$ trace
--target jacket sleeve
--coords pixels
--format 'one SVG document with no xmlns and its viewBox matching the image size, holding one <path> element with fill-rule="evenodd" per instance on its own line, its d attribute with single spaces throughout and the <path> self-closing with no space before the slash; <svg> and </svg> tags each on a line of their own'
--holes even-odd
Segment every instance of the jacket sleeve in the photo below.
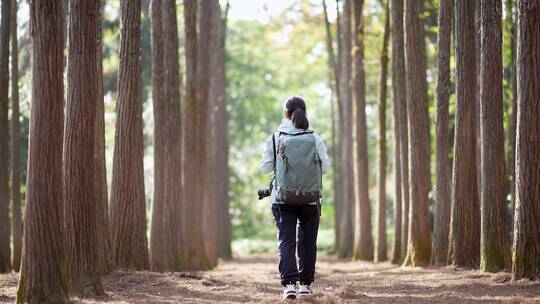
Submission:
<svg viewBox="0 0 540 304">
<path fill-rule="evenodd" d="M 266 139 L 264 146 L 264 148 L 261 159 L 259 163 L 259 169 L 265 174 L 269 174 L 273 172 L 274 168 L 273 142 L 272 139 L 273 135 Z"/>
<path fill-rule="evenodd" d="M 317 134 L 316 135 L 315 134 L 316 138 L 317 151 L 322 163 L 321 165 L 322 173 L 324 174 L 328 172 L 331 167 L 331 160 L 327 152 L 327 148 L 324 142 L 321 137 Z"/>
</svg>

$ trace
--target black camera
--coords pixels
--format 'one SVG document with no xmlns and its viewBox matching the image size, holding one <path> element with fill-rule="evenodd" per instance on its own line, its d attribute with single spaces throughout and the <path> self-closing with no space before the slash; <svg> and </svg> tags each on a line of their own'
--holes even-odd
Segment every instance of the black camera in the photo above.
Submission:
<svg viewBox="0 0 540 304">
<path fill-rule="evenodd" d="M 271 195 L 273 188 L 273 182 L 275 178 L 272 178 L 271 183 L 270 181 L 269 187 L 265 189 L 261 189 L 257 190 L 257 191 L 259 198 L 257 199 L 261 200 L 266 197 L 272 196 Z"/>
<path fill-rule="evenodd" d="M 257 191 L 259 199 L 258 197 L 258 199 L 261 200 L 266 197 L 271 196 L 271 194 L 272 190 L 268 188 L 264 189 L 260 189 Z"/>
</svg>

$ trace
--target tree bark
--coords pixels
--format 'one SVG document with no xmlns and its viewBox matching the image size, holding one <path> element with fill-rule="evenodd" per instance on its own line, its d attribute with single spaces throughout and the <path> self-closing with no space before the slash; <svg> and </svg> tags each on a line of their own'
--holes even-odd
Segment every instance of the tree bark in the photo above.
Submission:
<svg viewBox="0 0 540 304">
<path fill-rule="evenodd" d="M 197 112 L 197 133 L 198 131 L 197 143 L 201 159 L 199 166 L 203 174 L 199 174 L 202 199 L 201 204 L 203 207 L 203 233 L 205 241 L 205 247 L 207 258 L 211 267 L 217 266 L 218 250 L 217 245 L 218 239 L 217 214 L 218 204 L 213 192 L 207 190 L 210 185 L 214 171 L 212 167 L 215 163 L 209 160 L 212 154 L 212 143 L 206 139 L 211 136 L 213 120 L 211 114 L 214 103 L 211 99 L 210 92 L 211 88 L 210 83 L 214 77 L 212 67 L 213 51 L 215 51 L 216 39 L 215 35 L 213 35 L 216 25 L 212 16 L 212 6 L 216 4 L 219 5 L 219 0 L 207 0 L 205 1 L 199 1 L 199 13 L 198 20 L 199 28 L 198 37 L 197 66 L 198 88 L 197 93 L 199 106 Z"/>
<path fill-rule="evenodd" d="M 402 226 L 401 231 L 401 254 L 400 261 L 403 261 L 407 252 L 408 241 L 409 213 L 409 198 L 410 194 L 409 189 L 409 145 L 407 99 L 405 56 L 405 46 L 404 23 L 403 14 L 404 4 L 403 0 L 392 0 L 392 12 L 391 16 L 393 25 L 392 32 L 392 39 L 394 75 L 393 79 L 394 97 L 399 105 L 399 116 L 398 120 L 399 126 L 400 147 L 401 183 L 401 190 L 402 206 L 401 210 L 402 216 L 401 222 Z"/>
<path fill-rule="evenodd" d="M 181 160 L 181 127 L 180 74 L 178 47 L 178 38 L 176 13 L 176 5 L 174 0 L 152 0 L 151 5 L 152 41 L 153 53 L 153 93 L 155 132 L 154 156 L 155 180 L 155 186 L 153 203 L 150 252 L 152 271 L 178 271 L 182 268 L 181 243 L 181 206 L 182 201 L 181 180 L 182 165 Z"/>
<path fill-rule="evenodd" d="M 17 295 L 17 303 L 68 303 L 68 281 L 63 247 L 62 174 L 62 149 L 64 114 L 63 103 L 63 32 L 62 1 L 42 1 L 32 0 L 30 4 L 30 18 L 32 79 L 29 152 L 27 183 L 27 197 L 25 213 L 23 257 Z"/>
<path fill-rule="evenodd" d="M 197 93 L 198 87 L 198 76 L 199 70 L 197 56 L 198 51 L 197 22 L 197 0 L 184 0 L 184 6 L 186 69 L 186 100 L 184 122 L 184 151 L 185 155 L 183 165 L 184 186 L 183 211 L 184 216 L 183 220 L 184 258 L 184 268 L 191 270 L 204 270 L 212 267 L 212 263 L 207 257 L 203 235 L 202 221 L 203 217 L 204 201 L 203 191 L 208 190 L 203 186 L 205 170 L 204 166 L 205 156 L 205 148 L 200 145 L 205 142 L 202 137 L 206 135 L 200 127 L 206 122 L 200 121 L 206 108 Z"/>
<path fill-rule="evenodd" d="M 335 202 L 334 206 L 335 234 L 335 245 L 337 255 L 343 257 L 343 246 L 341 245 L 343 234 L 342 229 L 346 226 L 342 224 L 343 209 L 344 201 L 344 172 L 342 168 L 342 162 L 344 143 L 343 139 L 344 133 L 344 109 L 343 94 L 337 95 L 337 135 L 336 158 L 334 161 L 336 172 L 334 191 L 335 192 L 334 196 Z M 335 86 L 341 90 L 343 86 L 342 73 L 341 65 L 342 65 L 344 54 L 342 44 L 342 24 L 339 0 L 336 0 L 336 35 L 337 47 L 336 72 L 338 75 L 338 81 Z"/>
<path fill-rule="evenodd" d="M 398 264 L 402 262 L 406 249 L 406 238 L 407 231 L 404 223 L 406 220 L 405 213 L 405 198 L 408 197 L 408 191 L 404 191 L 408 181 L 404 178 L 408 177 L 408 169 L 403 165 L 408 162 L 404 155 L 407 151 L 408 134 L 403 129 L 407 127 L 407 121 L 402 122 L 402 117 L 406 117 L 406 97 L 405 74 L 403 22 L 403 0 L 390 0 L 391 14 L 390 13 L 391 25 L 392 47 L 392 81 L 393 99 L 394 143 L 394 168 L 396 184 L 394 219 L 395 233 L 392 258 L 392 263 Z"/>
<path fill-rule="evenodd" d="M 474 3 L 469 1 L 455 1 L 456 44 L 457 90 L 456 123 L 455 135 L 452 184 L 451 214 L 448 261 L 451 265 L 470 267 L 479 266 L 480 242 L 480 221 L 478 195 L 476 152 L 476 130 L 475 126 L 476 92 L 476 83 L 477 79 L 476 72 L 475 45 Z"/>
<path fill-rule="evenodd" d="M 327 1 L 323 0 L 322 2 L 324 14 L 325 29 L 326 37 L 326 46 L 328 54 L 328 59 L 332 82 L 331 80 L 331 85 L 336 94 L 337 99 L 339 100 L 339 70 L 337 66 L 337 63 L 334 51 L 333 43 L 333 39 L 331 30 L 331 26 L 329 20 L 326 2 Z"/>
<path fill-rule="evenodd" d="M 389 4 L 387 2 L 385 9 L 385 23 L 381 56 L 380 60 L 381 64 L 381 70 L 379 88 L 379 174 L 378 178 L 379 188 L 379 192 L 378 197 L 379 201 L 378 210 L 378 237 L 376 262 L 380 262 L 387 261 L 387 247 L 386 224 L 387 203 L 386 194 L 386 180 L 387 158 L 386 133 L 386 109 L 387 87 L 388 51 L 388 43 L 390 32 Z"/>
<path fill-rule="evenodd" d="M 449 99 L 452 91 L 450 63 L 453 21 L 453 0 L 441 0 L 439 11 L 439 27 L 438 46 L 437 69 L 438 78 L 437 87 L 437 110 L 436 133 L 436 196 L 432 253 L 432 264 L 436 266 L 442 266 L 447 265 L 448 253 L 448 241 L 450 218 L 450 192 L 449 127 Z"/>
<path fill-rule="evenodd" d="M 218 242 L 217 247 L 219 257 L 225 259 L 232 259 L 232 253 L 231 247 L 232 231 L 229 210 L 229 168 L 228 159 L 229 155 L 228 146 L 228 124 L 229 116 L 226 108 L 227 104 L 226 51 L 226 43 L 227 23 L 229 7 L 229 3 L 226 4 L 224 16 L 222 18 L 221 8 L 218 1 L 212 2 L 212 19 L 215 26 L 213 31 L 214 35 L 215 51 L 212 57 L 213 70 L 211 93 L 211 99 L 213 102 L 212 147 L 211 157 L 214 167 L 215 173 L 209 177 L 213 178 L 212 184 L 216 186 L 215 196 L 217 205 L 217 226 L 216 224 Z"/>
<path fill-rule="evenodd" d="M 103 290 L 99 270 L 99 262 L 96 220 L 96 181 L 95 177 L 96 165 L 94 154 L 95 140 L 96 90 L 98 83 L 99 71 L 96 65 L 100 32 L 100 0 L 92 0 L 79 3 L 72 0 L 69 3 L 67 93 L 63 159 L 64 187 L 64 207 L 65 243 L 66 255 L 71 292 L 82 293 L 89 291 L 96 294 L 102 294 Z"/>
<path fill-rule="evenodd" d="M 533 279 L 540 277 L 540 129 L 540 85 L 538 81 L 540 77 L 540 30 L 540 1 L 519 0 L 518 6 L 517 78 L 518 88 L 517 112 L 516 165 L 516 196 L 514 228 L 513 262 L 512 273 L 514 279 L 528 278 Z"/>
<path fill-rule="evenodd" d="M 503 118 L 502 39 L 501 21 L 502 17 L 502 1 L 493 1 L 481 0 L 481 68 L 480 72 L 481 112 L 481 171 L 482 175 L 481 200 L 481 241 L 480 252 L 481 258 L 480 269 L 484 271 L 495 272 L 507 269 L 510 264 L 510 255 L 507 237 L 507 221 L 505 159 Z"/>
<path fill-rule="evenodd" d="M 110 217 L 111 221 L 111 241 L 113 248 L 113 260 L 115 265 L 119 267 L 140 270 L 149 269 L 149 258 L 146 231 L 146 214 L 144 186 L 143 155 L 144 157 L 143 136 L 141 74 L 141 0 L 121 0 L 121 26 L 120 59 L 118 85 L 117 122 L 114 151 Z"/>
<path fill-rule="evenodd" d="M 11 172 L 12 214 L 13 248 L 12 265 L 14 271 L 19 272 L 21 262 L 22 242 L 23 228 L 21 212 L 20 173 L 20 130 L 19 91 L 18 53 L 17 20 L 17 4 L 16 0 L 12 0 L 11 32 L 12 84 L 12 138 Z"/>
<path fill-rule="evenodd" d="M 337 250 L 338 257 L 343 258 L 352 256 L 353 246 L 353 232 L 354 227 L 353 223 L 354 209 L 354 171 L 351 165 L 353 161 L 353 141 L 352 92 L 351 85 L 352 63 L 352 40 L 351 36 L 352 22 L 352 7 L 351 0 L 344 0 L 341 30 L 342 34 L 340 39 L 342 47 L 341 69 L 341 84 L 340 93 L 342 97 L 341 101 L 343 114 L 341 127 L 341 171 L 343 178 L 340 211 L 340 218 L 339 222 L 340 234 L 339 246 Z"/>
<path fill-rule="evenodd" d="M 413 182 L 410 191 L 411 202 L 409 212 L 409 222 L 407 255 L 404 261 L 405 265 L 420 266 L 429 265 L 431 253 L 431 239 L 429 223 L 429 180 L 430 174 L 427 159 L 429 159 L 428 106 L 425 62 L 423 58 L 425 50 L 424 45 L 424 31 L 420 21 L 421 7 L 420 0 L 412 0 L 405 3 L 405 49 L 407 77 L 406 81 L 407 89 L 407 109 L 409 118 L 410 156 L 410 177 Z"/>
<path fill-rule="evenodd" d="M 11 18 L 11 0 L 2 0 L 1 6 L 2 12 L 2 17 L 0 27 L 0 273 L 6 273 L 11 271 L 10 224 L 9 211 L 9 125 L 8 121 L 9 99 L 9 50 Z"/>
<path fill-rule="evenodd" d="M 99 264 L 101 274 L 107 274 L 111 272 L 113 268 L 113 263 L 111 253 L 111 247 L 108 210 L 108 192 L 105 147 L 104 95 L 103 76 L 102 51 L 103 40 L 102 37 L 102 21 L 100 21 L 99 38 L 97 45 L 97 59 L 98 77 L 96 101 L 95 134 L 95 161 L 96 159 L 95 179 L 97 210 L 96 209 L 97 225 L 97 233 Z M 102 2 L 100 15 L 103 16 L 103 2 Z"/>
<path fill-rule="evenodd" d="M 364 23 L 363 16 L 363 0 L 353 0 L 354 24 L 354 37 L 353 60 L 354 73 L 353 77 L 354 99 L 356 114 L 355 130 L 356 134 L 355 177 L 355 188 L 354 241 L 353 260 L 373 260 L 374 249 L 372 233 L 371 216 L 371 209 L 369 197 L 368 176 L 367 132 L 365 106 L 366 108 L 365 93 L 364 49 L 364 42 L 363 27 Z"/>
</svg>

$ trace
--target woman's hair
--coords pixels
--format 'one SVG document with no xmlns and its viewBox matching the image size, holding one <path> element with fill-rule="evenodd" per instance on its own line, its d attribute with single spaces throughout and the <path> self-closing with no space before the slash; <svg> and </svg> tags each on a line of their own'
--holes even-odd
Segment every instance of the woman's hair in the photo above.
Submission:
<svg viewBox="0 0 540 304">
<path fill-rule="evenodd" d="M 302 98 L 297 96 L 293 96 L 286 101 L 285 106 L 285 110 L 288 116 L 292 121 L 295 128 L 300 129 L 307 130 L 309 127 L 309 122 L 306 115 L 306 106 L 305 102 Z"/>
</svg>

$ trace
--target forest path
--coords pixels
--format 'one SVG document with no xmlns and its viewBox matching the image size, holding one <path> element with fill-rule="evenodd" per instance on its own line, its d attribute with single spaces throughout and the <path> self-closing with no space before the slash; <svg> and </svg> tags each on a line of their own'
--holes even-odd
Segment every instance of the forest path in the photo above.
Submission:
<svg viewBox="0 0 540 304">
<path fill-rule="evenodd" d="M 315 296 L 295 301 L 299 303 L 540 303 L 540 282 L 518 281 L 509 283 L 509 274 L 487 274 L 476 271 L 457 270 L 451 267 L 432 269 L 397 267 L 388 263 L 375 264 L 363 262 L 352 262 L 340 261 L 330 257 L 321 257 L 317 265 L 317 280 L 313 285 Z M 241 258 L 221 264 L 216 270 L 208 272 L 180 273 L 118 272 L 103 278 L 107 296 L 87 299 L 73 298 L 74 303 L 237 303 L 294 303 L 294 301 L 283 301 L 280 296 L 282 290 L 278 280 L 276 258 L 268 256 Z M 0 302 L 13 302 L 17 284 L 17 274 L 0 275 Z"/>
</svg>

